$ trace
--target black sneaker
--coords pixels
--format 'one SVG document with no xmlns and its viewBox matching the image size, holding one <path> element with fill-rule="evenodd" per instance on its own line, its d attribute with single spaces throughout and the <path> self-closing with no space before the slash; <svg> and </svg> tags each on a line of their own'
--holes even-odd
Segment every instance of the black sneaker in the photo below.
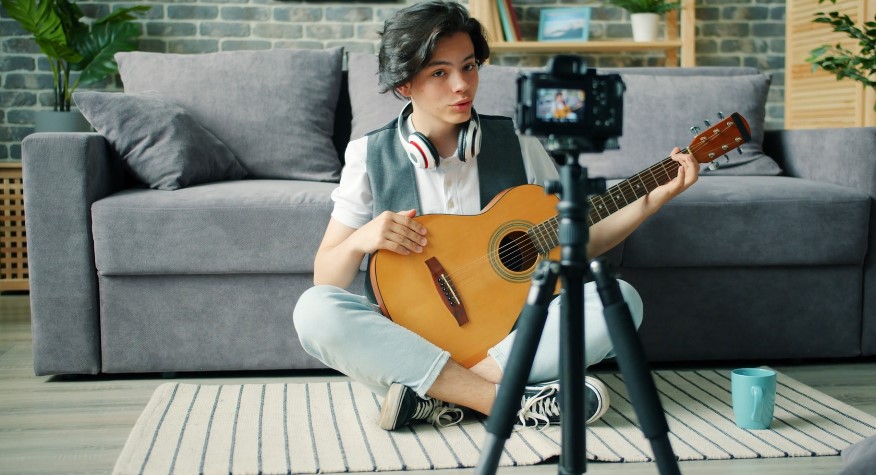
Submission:
<svg viewBox="0 0 876 475">
<path fill-rule="evenodd" d="M 521 403 L 521 408 L 517 414 L 521 424 L 527 426 L 530 419 L 536 427 L 543 423 L 547 426 L 560 423 L 559 381 L 553 381 L 525 387 Z M 607 412 L 610 402 L 608 390 L 602 382 L 595 378 L 589 376 L 585 378 L 585 411 L 587 424 L 594 422 L 600 418 Z"/>
<path fill-rule="evenodd" d="M 380 428 L 390 431 L 416 421 L 425 421 L 440 427 L 445 427 L 457 424 L 463 419 L 463 411 L 437 399 L 420 397 L 413 389 L 398 383 L 392 383 L 384 399 L 380 417 Z"/>
</svg>

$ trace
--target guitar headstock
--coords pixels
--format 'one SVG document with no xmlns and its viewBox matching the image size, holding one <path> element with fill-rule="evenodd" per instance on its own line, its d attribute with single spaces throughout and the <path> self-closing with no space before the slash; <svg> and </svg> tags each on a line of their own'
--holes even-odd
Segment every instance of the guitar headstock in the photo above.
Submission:
<svg viewBox="0 0 876 475">
<path fill-rule="evenodd" d="M 750 127 L 745 119 L 738 113 L 733 113 L 729 117 L 723 118 L 716 124 L 710 127 L 705 131 L 697 134 L 686 150 L 700 163 L 709 163 L 731 151 L 750 141 L 751 137 Z"/>
</svg>

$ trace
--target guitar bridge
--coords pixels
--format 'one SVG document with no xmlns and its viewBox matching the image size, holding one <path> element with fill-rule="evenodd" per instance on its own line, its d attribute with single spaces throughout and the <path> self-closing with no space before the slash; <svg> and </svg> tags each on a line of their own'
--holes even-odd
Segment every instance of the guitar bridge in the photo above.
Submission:
<svg viewBox="0 0 876 475">
<path fill-rule="evenodd" d="M 459 326 L 466 324 L 469 320 L 464 306 L 457 293 L 450 278 L 437 258 L 433 257 L 425 261 L 425 263 L 429 269 L 433 282 L 440 298 L 448 310 L 456 320 Z"/>
</svg>

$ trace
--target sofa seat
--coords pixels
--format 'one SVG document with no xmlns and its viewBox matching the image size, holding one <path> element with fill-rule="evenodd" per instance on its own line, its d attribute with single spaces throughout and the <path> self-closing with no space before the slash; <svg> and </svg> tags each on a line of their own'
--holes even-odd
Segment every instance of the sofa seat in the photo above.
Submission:
<svg viewBox="0 0 876 475">
<path fill-rule="evenodd" d="M 867 251 L 870 213 L 870 197 L 864 192 L 827 183 L 789 177 L 740 177 L 704 176 L 691 188 L 666 205 L 660 212 L 650 218 L 624 242 L 621 265 L 630 268 L 808 266 L 813 265 L 862 265 Z"/>
<path fill-rule="evenodd" d="M 92 207 L 95 260 L 100 275 L 278 273 L 312 273 L 314 256 L 329 218 L 332 207 L 330 196 L 337 183 L 286 180 L 241 180 L 214 183 L 180 189 L 171 192 L 140 188 L 125 190 L 95 202 Z"/>
</svg>

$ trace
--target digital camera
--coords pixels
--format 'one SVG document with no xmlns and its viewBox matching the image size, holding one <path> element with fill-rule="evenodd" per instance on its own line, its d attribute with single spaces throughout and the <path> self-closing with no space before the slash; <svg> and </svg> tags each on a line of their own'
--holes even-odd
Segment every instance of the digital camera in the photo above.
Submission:
<svg viewBox="0 0 876 475">
<path fill-rule="evenodd" d="M 517 81 L 518 99 L 516 114 L 518 129 L 521 133 L 551 138 L 559 143 L 562 149 L 574 148 L 580 151 L 600 152 L 622 135 L 623 113 L 623 95 L 625 86 L 619 74 L 597 74 L 596 69 L 588 68 L 580 56 L 561 55 L 552 58 L 544 72 L 536 72 L 520 76 Z"/>
</svg>

